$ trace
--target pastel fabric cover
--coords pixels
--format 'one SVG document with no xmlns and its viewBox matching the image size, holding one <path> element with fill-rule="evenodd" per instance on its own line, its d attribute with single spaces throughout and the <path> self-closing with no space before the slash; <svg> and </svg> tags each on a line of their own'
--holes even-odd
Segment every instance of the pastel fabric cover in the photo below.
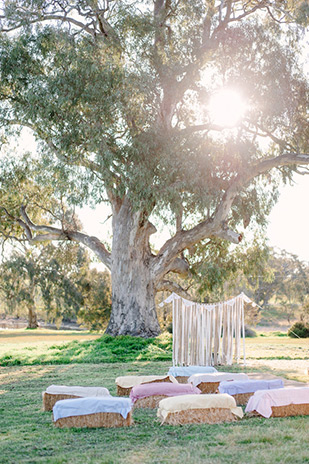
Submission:
<svg viewBox="0 0 309 464">
<path fill-rule="evenodd" d="M 167 398 L 160 401 L 157 416 L 165 420 L 170 413 L 184 411 L 194 409 L 225 408 L 230 409 L 233 414 L 240 418 L 243 418 L 243 412 L 241 407 L 237 407 L 235 399 L 231 396 L 226 394 L 202 394 L 200 395 L 186 395 Z"/>
<path fill-rule="evenodd" d="M 175 376 L 173 377 L 182 376 L 187 376 L 189 377 L 194 374 L 203 373 L 214 373 L 218 371 L 213 367 L 211 366 L 178 366 L 176 367 L 170 367 L 168 373 L 170 375 Z"/>
<path fill-rule="evenodd" d="M 51 385 L 46 389 L 45 393 L 52 394 L 57 394 L 70 395 L 84 397 L 93 397 L 106 396 L 110 396 L 109 389 L 102 387 L 91 387 L 73 386 L 55 385 Z"/>
<path fill-rule="evenodd" d="M 249 400 L 245 412 L 250 412 L 255 411 L 264 417 L 268 418 L 272 415 L 272 411 L 271 407 L 274 406 L 276 407 L 285 406 L 292 404 L 309 404 L 309 387 L 296 387 L 294 388 L 288 388 L 269 390 L 262 390 L 255 392 L 253 396 Z"/>
<path fill-rule="evenodd" d="M 160 395 L 171 396 L 175 396 L 193 394 L 200 394 L 201 390 L 191 384 L 177 384 L 164 382 L 162 383 L 153 383 L 135 386 L 132 389 L 130 393 L 130 397 L 133 403 L 137 400 L 142 398 L 146 398 L 152 396 Z"/>
<path fill-rule="evenodd" d="M 219 382 L 225 381 L 240 380 L 249 380 L 249 378 L 246 374 L 242 373 L 224 373 L 216 372 L 218 373 L 202 374 L 195 374 L 189 377 L 188 382 L 188 383 L 192 383 L 194 386 L 198 386 L 200 383 Z"/>
<path fill-rule="evenodd" d="M 276 379 L 272 380 L 246 380 L 222 381 L 219 386 L 219 393 L 226 393 L 232 395 L 240 394 L 249 393 L 255 392 L 259 390 L 266 390 L 284 388 L 284 383 L 282 379 Z"/>
<path fill-rule="evenodd" d="M 147 375 L 149 376 L 123 376 L 117 377 L 115 381 L 117 385 L 123 388 L 129 388 L 142 384 L 152 382 L 169 378 L 170 381 L 174 383 L 178 383 L 176 379 L 173 376 L 169 375 L 165 375 L 159 376 L 151 375 L 153 376 Z"/>
<path fill-rule="evenodd" d="M 54 405 L 53 410 L 54 422 L 61 418 L 99 413 L 119 413 L 125 420 L 132 407 L 132 403 L 129 398 L 106 396 L 104 397 L 90 397 L 74 399 L 60 400 Z"/>
</svg>

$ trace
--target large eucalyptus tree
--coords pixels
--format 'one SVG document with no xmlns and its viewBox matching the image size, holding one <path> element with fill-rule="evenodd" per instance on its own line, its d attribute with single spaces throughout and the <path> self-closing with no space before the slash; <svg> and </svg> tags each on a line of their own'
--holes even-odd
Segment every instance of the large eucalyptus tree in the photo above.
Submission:
<svg viewBox="0 0 309 464">
<path fill-rule="evenodd" d="M 193 250 L 197 244 L 222 239 L 238 244 L 243 234 L 236 229 L 252 220 L 262 225 L 277 194 L 277 180 L 309 164 L 307 112 L 308 86 L 298 64 L 301 48 L 301 30 L 306 23 L 308 8 L 306 1 L 174 0 L 137 1 L 133 0 L 25 0 L 6 0 L 1 13 L 1 43 L 0 124 L 11 134 L 14 128 L 29 127 L 39 143 L 39 156 L 34 162 L 41 167 L 35 181 L 53 185 L 55 192 L 69 204 L 100 203 L 106 201 L 111 204 L 113 233 L 111 250 L 100 237 L 90 236 L 67 223 L 59 224 L 47 211 L 45 223 L 35 223 L 28 203 L 0 210 L 4 232 L 9 234 L 8 223 L 16 222 L 31 243 L 52 240 L 72 240 L 88 246 L 112 272 L 112 312 L 107 333 L 152 336 L 160 332 L 153 299 L 157 290 L 177 288 L 170 275 L 187 271 L 186 250 Z M 222 88 L 232 89 L 246 101 L 247 109 L 233 127 L 217 120 L 210 108 L 211 97 Z M 156 253 L 150 246 L 150 236 L 156 232 L 152 219 L 156 214 L 174 224 L 174 233 Z"/>
</svg>

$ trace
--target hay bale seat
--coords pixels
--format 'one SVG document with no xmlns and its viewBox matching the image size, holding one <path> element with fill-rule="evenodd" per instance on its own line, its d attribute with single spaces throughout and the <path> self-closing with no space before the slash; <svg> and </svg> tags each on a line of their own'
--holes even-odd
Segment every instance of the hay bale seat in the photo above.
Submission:
<svg viewBox="0 0 309 464">
<path fill-rule="evenodd" d="M 232 396 L 233 396 L 235 400 L 237 405 L 239 406 L 243 406 L 247 405 L 248 402 L 250 398 L 254 393 L 250 392 L 246 393 L 231 395 Z"/>
<path fill-rule="evenodd" d="M 214 373 L 218 371 L 213 367 L 211 366 L 175 366 L 169 368 L 168 374 L 171 375 L 176 378 L 177 382 L 180 383 L 188 383 L 188 380 L 191 375 L 195 374 L 210 373 Z"/>
<path fill-rule="evenodd" d="M 132 389 L 135 386 L 143 384 L 165 382 L 178 383 L 176 379 L 170 375 L 156 376 L 125 376 L 117 377 L 115 381 L 117 388 L 117 396 L 129 396 Z"/>
<path fill-rule="evenodd" d="M 53 417 L 54 425 L 61 428 L 66 427 L 86 427 L 90 428 L 99 427 L 123 427 L 133 425 L 132 416 L 132 403 L 130 399 L 107 396 L 105 397 L 91 397 L 58 401 L 53 408 Z"/>
<path fill-rule="evenodd" d="M 88 428 L 117 428 L 121 427 L 130 426 L 133 424 L 132 413 L 130 412 L 125 420 L 120 414 L 116 413 L 100 413 L 78 416 L 74 416 L 66 418 L 61 418 L 54 422 L 54 426 L 61 428 L 74 428 L 72 427 L 81 428 L 85 427 Z"/>
<path fill-rule="evenodd" d="M 221 381 L 219 387 L 219 393 L 225 393 L 229 394 L 235 398 L 237 405 L 246 405 L 251 397 L 256 391 L 261 390 L 268 390 L 275 389 L 284 388 L 284 383 L 282 379 L 267 380 L 256 380 L 248 379 L 250 380 Z"/>
<path fill-rule="evenodd" d="M 271 390 L 261 390 L 254 393 L 249 400 L 245 411 L 250 415 L 258 415 L 266 418 L 275 417 L 283 417 L 303 415 L 309 415 L 309 387 L 292 387 L 290 388 L 283 388 Z"/>
<path fill-rule="evenodd" d="M 186 395 L 168 398 L 160 401 L 157 413 L 158 418 L 161 419 L 161 424 L 177 425 L 190 424 L 202 424 L 200 423 L 215 424 L 225 422 L 232 422 L 243 417 L 243 412 L 241 408 L 236 406 L 235 399 L 229 395 L 225 394 L 205 394 L 201 395 Z"/>
<path fill-rule="evenodd" d="M 230 373 L 216 372 L 218 373 L 200 374 L 195 374 L 189 377 L 188 382 L 199 388 L 203 394 L 218 393 L 219 384 L 223 381 L 244 380 L 249 380 L 249 378 L 246 374 L 240 373 Z"/>
<path fill-rule="evenodd" d="M 43 411 L 52 411 L 53 407 L 57 401 L 68 399 L 75 399 L 85 397 L 110 396 L 108 389 L 103 387 L 92 387 L 70 386 L 56 385 L 52 385 L 47 388 L 45 392 L 42 392 L 43 402 Z"/>
<path fill-rule="evenodd" d="M 130 399 L 132 400 L 134 408 L 147 408 L 154 409 L 158 408 L 160 401 L 165 398 L 175 396 L 193 394 L 199 394 L 202 392 L 197 388 L 190 384 L 178 384 L 172 383 L 162 382 L 160 383 L 154 383 L 138 385 L 133 387 L 130 394 Z"/>
<path fill-rule="evenodd" d="M 220 382 L 202 382 L 198 384 L 198 388 L 200 389 L 203 394 L 213 394 L 218 393 L 218 388 L 220 384 Z"/>
<path fill-rule="evenodd" d="M 187 384 L 188 382 L 189 376 L 177 376 L 177 378 L 176 379 L 179 384 Z"/>
</svg>

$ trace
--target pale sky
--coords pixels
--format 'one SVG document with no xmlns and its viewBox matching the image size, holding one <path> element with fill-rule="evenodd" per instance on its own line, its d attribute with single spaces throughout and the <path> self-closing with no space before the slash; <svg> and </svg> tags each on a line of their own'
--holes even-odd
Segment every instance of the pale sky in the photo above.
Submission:
<svg viewBox="0 0 309 464">
<path fill-rule="evenodd" d="M 281 194 L 278 202 L 273 209 L 269 217 L 269 225 L 266 233 L 269 239 L 269 244 L 280 248 L 297 255 L 303 260 L 309 261 L 309 174 L 305 176 L 299 175 L 295 175 L 295 183 L 293 186 L 287 185 L 281 188 Z"/>
</svg>

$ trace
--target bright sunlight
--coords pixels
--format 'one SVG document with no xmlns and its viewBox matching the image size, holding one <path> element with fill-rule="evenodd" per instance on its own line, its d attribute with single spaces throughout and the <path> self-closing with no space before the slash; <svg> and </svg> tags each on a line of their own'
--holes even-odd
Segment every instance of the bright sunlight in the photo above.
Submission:
<svg viewBox="0 0 309 464">
<path fill-rule="evenodd" d="M 227 89 L 222 89 L 214 94 L 210 99 L 210 102 L 208 107 L 210 115 L 212 122 L 218 125 L 223 126 L 232 127 L 236 125 L 244 115 L 247 109 L 247 105 L 242 96 L 238 91 Z"/>
</svg>

